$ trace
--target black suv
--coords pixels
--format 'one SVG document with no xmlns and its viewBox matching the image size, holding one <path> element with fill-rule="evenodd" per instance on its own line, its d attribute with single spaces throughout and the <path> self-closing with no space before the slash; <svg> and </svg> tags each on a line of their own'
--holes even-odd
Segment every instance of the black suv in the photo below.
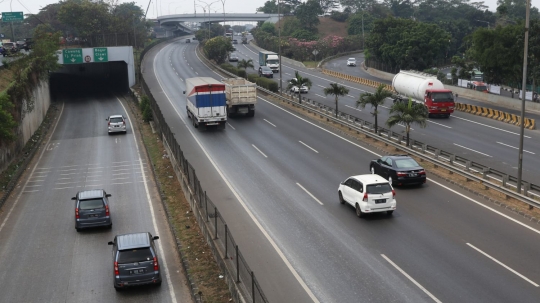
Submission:
<svg viewBox="0 0 540 303">
<path fill-rule="evenodd" d="M 407 155 L 390 155 L 388 156 L 384 156 L 380 159 L 372 160 L 370 164 L 370 170 L 372 174 L 377 174 L 385 178 L 393 185 L 418 184 L 426 183 L 426 173 L 423 167 L 422 167 L 413 159 Z"/>
<path fill-rule="evenodd" d="M 118 235 L 113 240 L 107 243 L 113 246 L 114 288 L 120 290 L 128 287 L 151 284 L 160 286 L 162 282 L 161 272 L 156 249 L 154 241 L 160 238 L 157 236 L 153 236 L 148 232 L 136 233 Z"/>
</svg>

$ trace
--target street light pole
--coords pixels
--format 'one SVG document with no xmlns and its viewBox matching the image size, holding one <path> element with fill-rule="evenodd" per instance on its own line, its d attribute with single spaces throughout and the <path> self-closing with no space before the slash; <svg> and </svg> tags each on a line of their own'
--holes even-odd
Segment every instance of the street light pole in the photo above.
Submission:
<svg viewBox="0 0 540 303">
<path fill-rule="evenodd" d="M 526 13 L 525 26 L 524 49 L 523 69 L 522 90 L 522 99 L 520 121 L 520 134 L 518 158 L 518 165 L 517 188 L 517 193 L 521 193 L 522 173 L 523 152 L 524 136 L 524 119 L 525 113 L 526 91 L 527 69 L 528 46 L 529 28 L 530 4 L 530 0 L 526 0 Z"/>
<path fill-rule="evenodd" d="M 223 8 L 223 22 L 224 32 L 224 36 L 226 36 L 225 20 L 225 11 L 224 7 L 225 3 L 226 0 L 221 0 Z"/>
<path fill-rule="evenodd" d="M 281 56 L 281 28 L 280 19 L 281 21 L 280 14 L 280 0 L 278 0 L 278 46 L 279 62 L 279 66 L 280 82 L 279 89 L 281 94 L 283 93 L 282 88 L 282 75 Z"/>
</svg>

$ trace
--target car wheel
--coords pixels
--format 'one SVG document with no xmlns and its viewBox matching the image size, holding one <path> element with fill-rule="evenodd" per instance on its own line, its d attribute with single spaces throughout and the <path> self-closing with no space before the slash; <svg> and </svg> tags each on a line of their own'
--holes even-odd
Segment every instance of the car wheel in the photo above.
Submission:
<svg viewBox="0 0 540 303">
<path fill-rule="evenodd" d="M 393 185 L 393 181 L 391 176 L 388 177 L 388 183 L 389 181 L 390 185 Z"/>
<path fill-rule="evenodd" d="M 116 291 L 121 291 L 122 289 L 122 288 L 115 286 L 114 287 Z"/>
<path fill-rule="evenodd" d="M 80 232 L 82 230 L 79 228 L 75 228 L 77 232 Z"/>
<path fill-rule="evenodd" d="M 345 201 L 342 196 L 342 194 L 343 193 L 339 192 L 339 200 L 340 204 L 344 204 L 345 202 Z"/>
<path fill-rule="evenodd" d="M 362 218 L 364 215 L 364 213 L 362 212 L 360 207 L 358 203 L 356 203 L 356 215 L 360 218 Z"/>
<path fill-rule="evenodd" d="M 370 167 L 371 174 L 375 174 L 375 170 L 373 166 Z"/>
<path fill-rule="evenodd" d="M 162 283 L 162 281 L 157 282 L 156 285 L 155 283 L 156 287 L 161 287 Z"/>
<path fill-rule="evenodd" d="M 386 212 L 388 216 L 392 216 L 392 215 L 394 211 L 395 210 L 390 210 Z"/>
</svg>

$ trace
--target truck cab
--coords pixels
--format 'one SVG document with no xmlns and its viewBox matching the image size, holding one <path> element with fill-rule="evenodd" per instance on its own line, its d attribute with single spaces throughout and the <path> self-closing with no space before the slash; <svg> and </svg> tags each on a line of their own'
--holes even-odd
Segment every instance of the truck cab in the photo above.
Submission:
<svg viewBox="0 0 540 303">
<path fill-rule="evenodd" d="M 454 97 L 451 91 L 445 90 L 437 90 L 435 89 L 431 90 L 427 89 L 425 94 L 424 103 L 428 110 L 430 116 L 433 115 L 442 115 L 448 117 L 454 110 L 455 105 L 454 101 Z"/>
</svg>

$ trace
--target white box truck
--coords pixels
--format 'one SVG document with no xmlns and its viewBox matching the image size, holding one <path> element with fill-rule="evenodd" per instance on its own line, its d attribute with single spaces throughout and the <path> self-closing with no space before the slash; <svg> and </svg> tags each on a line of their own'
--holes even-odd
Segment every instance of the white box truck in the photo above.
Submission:
<svg viewBox="0 0 540 303">
<path fill-rule="evenodd" d="M 226 123 L 226 109 L 225 84 L 222 83 L 210 77 L 186 78 L 186 91 L 183 92 L 186 94 L 186 104 L 188 118 L 192 119 L 192 123 L 196 129 L 200 125 L 205 126 L 216 126 L 220 129 L 225 129 Z"/>
<path fill-rule="evenodd" d="M 278 54 L 268 51 L 260 51 L 259 54 L 259 66 L 267 66 L 272 69 L 273 73 L 278 73 L 279 71 L 279 65 L 280 63 Z"/>
<path fill-rule="evenodd" d="M 257 88 L 255 83 L 250 82 L 243 78 L 230 78 L 222 80 L 225 85 L 225 90 L 227 106 L 227 111 L 229 118 L 237 114 L 244 114 L 249 117 L 253 117 L 255 113 L 255 105 L 257 101 Z"/>
</svg>

